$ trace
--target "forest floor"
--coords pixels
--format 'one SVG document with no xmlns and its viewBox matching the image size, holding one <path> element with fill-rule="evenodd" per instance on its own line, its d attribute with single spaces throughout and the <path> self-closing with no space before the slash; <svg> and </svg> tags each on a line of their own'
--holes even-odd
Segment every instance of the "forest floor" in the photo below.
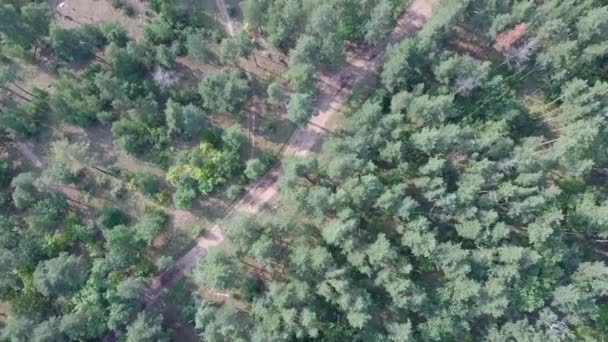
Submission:
<svg viewBox="0 0 608 342">
<path fill-rule="evenodd" d="M 384 58 L 386 46 L 399 41 L 416 31 L 430 15 L 432 0 L 413 0 L 407 11 L 399 20 L 395 29 L 386 42 L 375 47 L 352 49 L 348 51 L 346 64 L 332 69 L 323 70 L 317 74 L 318 113 L 307 125 L 294 131 L 294 127 L 285 117 L 284 108 L 268 108 L 263 100 L 267 83 L 275 80 L 284 85 L 286 81 L 281 75 L 285 74 L 284 55 L 271 50 L 264 41 L 258 41 L 259 49 L 254 52 L 253 60 L 240 60 L 239 67 L 254 83 L 255 94 L 242 119 L 245 133 L 249 138 L 246 154 L 249 159 L 267 150 L 282 157 L 318 152 L 324 139 L 331 131 L 353 88 L 367 79 L 374 77 Z M 242 198 L 232 204 L 221 195 L 199 200 L 192 210 L 180 210 L 171 206 L 161 205 L 162 209 L 172 216 L 172 231 L 166 234 L 177 234 L 178 244 L 171 243 L 172 236 L 159 236 L 159 248 L 155 253 L 169 253 L 174 256 L 181 256 L 172 267 L 154 277 L 143 301 L 147 306 L 156 302 L 164 291 L 191 270 L 210 247 L 220 244 L 223 239 L 220 226 L 221 222 L 239 212 L 261 213 L 278 195 L 278 181 L 282 173 L 281 164 L 277 163 L 264 177 L 247 187 Z M 109 1 L 79 0 L 49 0 L 50 5 L 58 12 L 57 21 L 64 27 L 75 27 L 87 23 L 118 21 L 125 26 L 131 37 L 138 37 L 145 21 L 147 11 L 143 2 L 136 0 L 125 0 L 134 10 L 133 16 L 127 16 L 121 11 L 111 7 Z M 162 170 L 125 155 L 114 147 L 109 130 L 95 128 L 86 130 L 62 126 L 70 136 L 77 136 L 92 143 L 97 151 L 132 173 L 149 172 L 162 177 Z M 45 165 L 46 153 L 33 147 L 49 145 L 41 143 L 34 146 L 26 141 L 16 141 L 12 147 L 33 167 L 39 169 Z M 135 193 L 129 200 L 122 203 L 93 198 L 95 210 L 109 204 L 118 206 L 136 217 L 142 206 L 155 203 L 140 193 Z M 239 31 L 240 23 L 230 17 L 226 3 L 222 0 L 205 0 L 206 5 L 218 11 L 220 22 L 224 23 L 229 34 Z M 217 65 L 196 66 L 187 59 L 179 58 L 178 72 L 197 82 L 206 72 L 217 69 Z M 209 119 L 211 125 L 225 127 L 240 119 L 214 112 Z M 41 81 L 28 77 L 24 81 L 25 85 L 47 88 L 55 76 L 45 73 Z M 193 235 L 188 236 L 188 229 L 202 225 L 208 225 L 204 235 L 192 242 Z M 73 189 L 58 189 L 71 199 L 82 200 L 83 194 Z M 87 197 L 86 205 L 92 204 L 91 199 Z M 186 144 L 175 149 L 187 148 Z M 46 142 L 53 137 L 46 137 Z"/>
<path fill-rule="evenodd" d="M 138 0 L 120 0 L 124 7 L 130 8 L 134 13 L 129 16 L 125 15 L 121 9 L 114 8 L 109 1 L 73 0 L 47 0 L 48 5 L 56 12 L 56 19 L 61 26 L 67 28 L 75 28 L 85 24 L 89 24 L 104 23 L 114 21 L 119 22 L 127 31 L 131 38 L 139 37 L 144 23 L 146 8 L 145 2 Z"/>
<path fill-rule="evenodd" d="M 335 117 L 340 111 L 353 87 L 358 83 L 375 74 L 381 65 L 388 45 L 396 43 L 419 30 L 424 22 L 430 17 L 432 9 L 432 1 L 426 0 L 413 0 L 406 11 L 398 21 L 396 27 L 387 40 L 385 44 L 380 44 L 376 47 L 359 48 L 348 51 L 346 63 L 334 69 L 321 71 L 317 76 L 317 85 L 318 97 L 317 108 L 318 114 L 305 126 L 298 128 L 291 136 L 282 153 L 281 157 L 300 156 L 319 151 L 321 145 L 331 128 L 327 125 L 332 123 Z M 147 307 L 153 304 L 160 296 L 162 292 L 184 276 L 189 271 L 193 268 L 201 257 L 205 256 L 209 247 L 219 245 L 223 240 L 219 221 L 210 226 L 205 235 L 197 240 L 197 244 L 176 262 L 174 266 L 156 276 L 146 292 L 144 302 Z M 243 197 L 232 205 L 223 220 L 225 220 L 240 212 L 245 212 L 255 214 L 260 213 L 277 195 L 279 191 L 278 181 L 283 171 L 279 162 L 262 178 L 248 187 Z"/>
<path fill-rule="evenodd" d="M 136 191 L 129 191 L 127 198 L 119 200 L 111 198 L 106 190 L 119 184 L 131 190 L 130 180 L 123 177 L 106 177 L 93 171 L 89 176 L 105 178 L 109 185 L 92 191 L 70 186 L 53 186 L 67 197 L 71 205 L 80 212 L 87 222 L 94 222 L 95 214 L 104 207 L 117 207 L 136 219 L 147 208 L 161 209 L 171 217 L 170 225 L 153 243 L 154 248 L 150 251 L 154 258 L 165 256 L 176 258 L 185 255 L 176 265 L 198 259 L 197 247 L 207 248 L 216 243 L 217 235 L 221 239 L 221 233 L 214 235 L 219 226 L 207 229 L 207 237 L 195 240 L 200 234 L 199 228 L 211 225 L 229 209 L 232 201 L 226 198 L 223 190 L 202 199 L 198 197 L 190 210 L 181 210 Z M 254 93 L 242 114 L 208 113 L 208 126 L 226 128 L 235 123 L 241 123 L 243 135 L 248 138 L 247 145 L 243 150 L 244 161 L 267 152 L 278 155 L 296 127 L 288 121 L 283 107 L 268 107 L 265 102 L 266 86 L 273 81 L 286 82 L 283 76 L 286 69 L 285 55 L 264 46 L 258 46 L 251 61 L 243 59 L 235 66 L 220 66 L 215 58 L 211 63 L 200 65 L 185 57 L 177 58 L 176 73 L 182 86 L 195 87 L 205 74 L 224 68 L 237 68 L 246 73 Z M 43 132 L 32 141 L 17 139 L 9 144 L 11 154 L 20 156 L 28 169 L 39 171 L 49 163 L 49 146 L 54 141 L 68 136 L 70 140 L 89 143 L 93 152 L 101 157 L 103 167 L 116 166 L 134 176 L 143 173 L 153 174 L 162 184 L 163 194 L 168 195 L 171 189 L 164 179 L 164 172 L 159 166 L 129 156 L 115 146 L 110 129 L 101 125 L 83 128 L 66 124 L 57 117 L 52 117 L 51 129 Z M 99 24 L 116 21 L 126 28 L 130 38 L 137 39 L 140 35 L 145 22 L 154 16 L 141 0 L 120 0 L 134 12 L 127 17 L 124 10 L 113 8 L 108 0 L 48 0 L 49 5 L 55 12 L 54 21 L 63 27 L 75 28 L 85 24 Z M 52 93 L 57 74 L 49 72 L 44 57 L 40 56 L 31 63 L 20 63 L 23 77 L 19 85 L 27 89 L 37 87 Z M 230 25 L 226 30 L 233 35 L 242 26 L 228 14 L 228 7 L 239 9 L 237 1 L 226 4 L 221 0 L 219 4 L 214 0 L 202 0 L 204 7 L 223 24 Z M 179 141 L 171 148 L 175 153 L 196 146 L 198 141 Z M 85 65 L 68 65 L 69 69 L 77 74 L 84 69 Z M 212 43 L 211 50 L 218 51 L 217 44 Z M 103 52 L 98 52 L 99 57 L 103 57 Z"/>
<path fill-rule="evenodd" d="M 266 85 L 277 78 L 284 83 L 281 77 L 285 72 L 285 65 L 280 62 L 284 55 L 263 47 L 259 47 L 253 60 L 240 60 L 237 67 L 247 74 L 254 92 L 243 114 L 208 113 L 207 118 L 209 127 L 227 128 L 235 123 L 241 123 L 243 135 L 247 137 L 247 145 L 243 150 L 243 160 L 254 158 L 266 152 L 278 155 L 296 127 L 287 120 L 284 108 L 269 108 L 265 103 Z M 108 206 L 116 207 L 137 218 L 145 207 L 155 207 L 163 210 L 172 217 L 170 226 L 155 242 L 154 255 L 180 256 L 197 243 L 194 239 L 198 236 L 198 228 L 211 225 L 229 209 L 232 202 L 225 195 L 226 187 L 214 194 L 196 199 L 191 210 L 183 210 L 132 191 L 128 199 L 118 201 L 108 197 L 106 193 L 99 191 L 95 193 L 70 191 L 70 198 L 84 202 L 95 211 Z M 110 129 L 99 124 L 85 129 L 68 125 L 55 118 L 57 128 L 37 137 L 34 144 L 24 140 L 15 141 L 12 150 L 23 157 L 32 168 L 39 169 L 45 165 L 48 152 L 46 148 L 55 140 L 68 136 L 71 140 L 88 142 L 96 154 L 103 156 L 104 164 L 116 166 L 135 176 L 144 173 L 153 174 L 162 185 L 164 197 L 168 198 L 172 188 L 164 181 L 164 171 L 157 165 L 145 162 L 126 154 L 115 146 Z M 121 9 L 113 8 L 109 1 L 89 0 L 48 0 L 49 5 L 56 13 L 54 21 L 63 27 L 74 28 L 84 24 L 97 24 L 117 21 L 126 28 L 131 38 L 137 38 L 146 22 L 152 14 L 141 0 L 120 0 L 123 4 L 134 10 L 129 17 Z M 177 61 L 176 74 L 182 85 L 195 88 L 206 73 L 219 70 L 220 66 L 214 61 L 204 65 L 197 64 L 188 58 L 180 57 Z M 52 84 L 57 76 L 46 71 L 44 63 L 41 59 L 34 64 L 24 64 L 22 86 L 27 89 L 38 87 L 53 93 Z M 228 7 L 239 9 L 233 2 L 227 4 L 222 1 L 210 0 L 201 0 L 203 6 L 218 19 L 218 24 L 227 24 L 234 31 L 241 26 L 229 16 Z M 199 141 L 178 141 L 172 148 L 174 156 L 181 150 L 193 148 Z M 129 186 L 125 180 L 110 179 L 111 186 L 119 184 Z M 212 44 L 212 50 L 218 50 L 217 44 Z"/>
</svg>

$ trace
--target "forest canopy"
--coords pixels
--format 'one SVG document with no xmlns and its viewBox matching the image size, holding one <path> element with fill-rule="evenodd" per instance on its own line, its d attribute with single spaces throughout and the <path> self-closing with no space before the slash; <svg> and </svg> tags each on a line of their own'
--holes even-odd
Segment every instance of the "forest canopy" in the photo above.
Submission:
<svg viewBox="0 0 608 342">
<path fill-rule="evenodd" d="M 202 341 L 601 341 L 608 337 L 608 5 L 603 0 L 306 0 L 176 1 L 79 0 L 52 7 L 44 1 L 0 0 L 0 341 L 179 341 L 198 337 Z"/>
<path fill-rule="evenodd" d="M 202 334 L 216 339 L 275 340 L 446 341 L 456 340 L 529 341 L 604 340 L 608 318 L 608 268 L 605 263 L 607 228 L 605 221 L 606 193 L 605 114 L 608 109 L 608 80 L 605 76 L 608 54 L 607 8 L 598 1 L 499 2 L 445 0 L 436 5 L 432 16 L 419 33 L 389 48 L 382 70 L 380 83 L 364 103 L 348 112 L 340 131 L 325 142 L 321 156 L 285 160 L 281 182 L 282 209 L 268 220 L 246 215 L 234 219 L 225 230 L 225 246 L 212 251 L 196 272 L 202 286 L 227 291 L 240 298 L 239 310 L 202 300 L 195 320 Z M 336 22 L 331 33 L 367 39 L 383 29 L 372 20 L 368 25 L 375 29 L 360 36 Z M 488 52 L 487 47 L 524 26 L 527 30 L 504 49 Z M 271 13 L 262 24 L 268 35 L 282 45 Z M 294 94 L 287 111 L 299 117 L 302 97 Z M 312 13 L 311 23 L 330 12 L 325 5 Z M 300 39 L 291 55 L 292 65 L 304 49 Z M 229 331 L 221 329 L 220 320 L 238 320 Z M 371 13 L 382 18 L 387 10 L 381 2 Z M 245 1 L 246 10 L 256 12 L 255 1 Z M 304 34 L 316 34 L 326 26 L 316 25 Z M 480 45 L 469 48 L 459 44 L 467 39 Z M 325 34 L 318 44 L 330 44 L 332 35 Z M 541 105 L 532 107 L 528 99 L 532 97 Z"/>
</svg>

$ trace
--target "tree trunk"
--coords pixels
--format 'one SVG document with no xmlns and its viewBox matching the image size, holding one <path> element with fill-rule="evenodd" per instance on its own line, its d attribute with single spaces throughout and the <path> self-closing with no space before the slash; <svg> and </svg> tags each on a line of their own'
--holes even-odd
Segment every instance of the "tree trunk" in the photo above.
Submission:
<svg viewBox="0 0 608 342">
<path fill-rule="evenodd" d="M 112 177 L 117 178 L 116 175 L 115 175 L 111 173 L 107 170 L 103 169 L 91 164 L 87 163 L 85 163 L 86 166 L 100 172 L 104 174 Z"/>
</svg>

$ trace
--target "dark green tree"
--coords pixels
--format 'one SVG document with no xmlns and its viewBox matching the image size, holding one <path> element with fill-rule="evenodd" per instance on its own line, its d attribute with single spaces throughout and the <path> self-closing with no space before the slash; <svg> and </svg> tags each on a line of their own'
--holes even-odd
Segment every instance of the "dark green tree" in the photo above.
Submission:
<svg viewBox="0 0 608 342">
<path fill-rule="evenodd" d="M 83 285 L 87 278 L 88 272 L 88 268 L 85 262 L 82 258 L 62 252 L 58 257 L 39 263 L 33 275 L 33 280 L 34 284 L 39 291 L 46 296 L 56 295 L 59 296 L 65 296 L 77 290 Z"/>
</svg>

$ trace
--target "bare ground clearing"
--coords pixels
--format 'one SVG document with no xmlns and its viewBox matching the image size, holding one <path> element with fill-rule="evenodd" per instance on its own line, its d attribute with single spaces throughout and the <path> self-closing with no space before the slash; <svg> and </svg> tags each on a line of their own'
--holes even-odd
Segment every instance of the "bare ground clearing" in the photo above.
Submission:
<svg viewBox="0 0 608 342">
<path fill-rule="evenodd" d="M 92 0 L 48 0 L 49 6 L 57 12 L 56 20 L 64 27 L 69 28 L 74 28 L 84 24 L 95 24 L 116 21 L 120 23 L 127 31 L 132 38 L 139 37 L 144 22 L 145 12 L 145 2 L 138 0 L 120 0 L 126 5 L 133 9 L 134 13 L 132 17 L 127 16 L 119 9 L 113 8 L 110 1 Z"/>
</svg>

